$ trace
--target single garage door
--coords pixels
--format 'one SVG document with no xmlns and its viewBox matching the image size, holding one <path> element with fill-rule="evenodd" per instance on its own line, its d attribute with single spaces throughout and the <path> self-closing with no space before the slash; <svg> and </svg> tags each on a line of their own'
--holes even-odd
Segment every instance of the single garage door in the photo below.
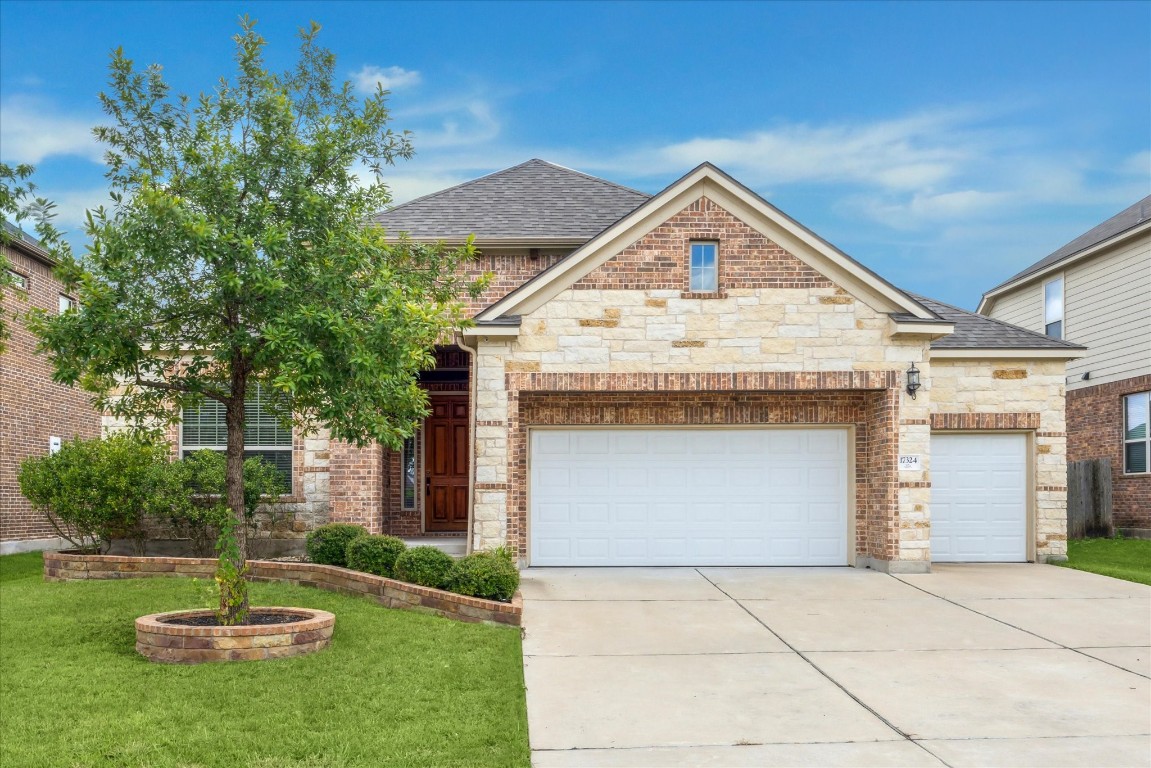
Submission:
<svg viewBox="0 0 1151 768">
<path fill-rule="evenodd" d="M 1025 435 L 1003 434 L 937 434 L 932 436 L 930 470 L 932 486 L 931 517 L 931 548 L 933 562 L 1019 562 L 1027 559 L 1027 443 Z"/>
<path fill-rule="evenodd" d="M 678 429 L 632 429 L 532 430 L 530 444 L 530 564 L 537 566 L 847 565 L 848 439 L 847 429 Z"/>
</svg>

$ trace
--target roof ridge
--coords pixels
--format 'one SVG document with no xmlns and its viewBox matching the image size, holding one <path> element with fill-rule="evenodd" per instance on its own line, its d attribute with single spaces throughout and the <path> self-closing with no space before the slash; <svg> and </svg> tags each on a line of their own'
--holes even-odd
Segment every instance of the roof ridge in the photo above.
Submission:
<svg viewBox="0 0 1151 768">
<path fill-rule="evenodd" d="M 911 292 L 905 291 L 908 295 L 917 300 L 928 301 L 958 312 L 978 320 L 988 322 L 1030 335 L 1049 343 L 1056 343 L 1071 348 L 1083 348 L 1083 346 L 1063 339 L 1055 339 L 1044 334 L 1020 326 L 963 309 L 936 299 Z"/>
<path fill-rule="evenodd" d="M 532 158 L 516 165 L 492 172 L 483 176 L 409 200 L 385 210 L 372 214 L 373 218 L 396 211 L 416 203 L 425 201 L 502 175 L 530 165 L 540 164 L 582 177 L 589 180 L 649 199 L 651 195 L 616 183 L 605 179 L 588 174 L 538 158 Z"/>
<path fill-rule="evenodd" d="M 445 194 L 509 172 L 529 164 L 535 161 L 531 159 L 522 163 L 492 172 L 480 177 L 473 179 L 439 190 L 429 193 L 389 208 L 384 211 L 379 211 L 373 214 L 373 217 L 392 212 L 413 204 Z"/>
<path fill-rule="evenodd" d="M 569 167 L 538 158 L 533 158 L 522 165 L 532 162 L 539 162 L 554 168 L 568 172 L 596 182 L 651 199 L 652 195 L 604 178 L 595 176 Z"/>
</svg>

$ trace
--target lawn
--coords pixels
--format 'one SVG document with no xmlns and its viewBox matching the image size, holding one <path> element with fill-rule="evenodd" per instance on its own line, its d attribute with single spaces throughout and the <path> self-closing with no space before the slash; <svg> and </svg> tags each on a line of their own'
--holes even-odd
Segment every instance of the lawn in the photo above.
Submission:
<svg viewBox="0 0 1151 768">
<path fill-rule="evenodd" d="M 1151 539 L 1087 539 L 1069 541 L 1068 561 L 1058 564 L 1063 566 L 1096 573 L 1130 581 L 1151 585 Z"/>
<path fill-rule="evenodd" d="M 135 653 L 133 619 L 143 614 L 205 605 L 203 590 L 186 578 L 44 583 L 40 554 L 0 556 L 0 766 L 254 766 L 258 768 L 325 768 L 341 766 L 528 766 L 529 759 L 520 636 L 516 629 L 469 624 L 385 608 L 366 600 L 288 584 L 253 584 L 254 604 L 312 607 L 334 612 L 338 618 L 331 646 L 318 654 L 294 659 L 192 666 L 151 664 Z"/>
</svg>

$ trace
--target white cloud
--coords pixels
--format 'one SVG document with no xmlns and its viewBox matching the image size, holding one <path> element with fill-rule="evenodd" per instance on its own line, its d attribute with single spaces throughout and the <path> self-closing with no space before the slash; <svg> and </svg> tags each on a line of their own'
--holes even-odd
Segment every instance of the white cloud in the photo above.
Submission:
<svg viewBox="0 0 1151 768">
<path fill-rule="evenodd" d="M 92 128 L 99 123 L 99 118 L 88 118 L 60 113 L 41 100 L 25 96 L 14 96 L 0 101 L 0 151 L 4 160 L 9 162 L 37 164 L 49 156 L 78 156 L 96 163 L 102 162 L 103 150 L 92 134 Z"/>
<path fill-rule="evenodd" d="M 419 84 L 421 80 L 420 72 L 413 70 L 407 70 L 398 66 L 381 67 L 370 65 L 366 65 L 356 72 L 352 73 L 353 81 L 358 91 L 370 94 L 375 92 L 377 85 L 390 91 Z"/>
</svg>

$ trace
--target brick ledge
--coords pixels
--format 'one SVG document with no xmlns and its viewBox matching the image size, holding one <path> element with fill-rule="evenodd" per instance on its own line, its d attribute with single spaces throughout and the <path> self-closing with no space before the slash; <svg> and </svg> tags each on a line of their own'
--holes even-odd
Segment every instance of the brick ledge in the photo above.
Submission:
<svg viewBox="0 0 1151 768">
<path fill-rule="evenodd" d="M 481 599 L 411 584 L 335 566 L 307 563 L 248 560 L 251 581 L 274 581 L 314 587 L 340 593 L 366 596 L 389 608 L 417 611 L 466 622 L 521 626 L 522 599 L 518 591 L 510 603 Z M 147 557 L 82 554 L 66 552 L 45 552 L 44 557 L 44 579 L 52 581 L 64 581 L 156 577 L 170 576 L 212 578 L 218 562 L 213 558 Z"/>
</svg>

